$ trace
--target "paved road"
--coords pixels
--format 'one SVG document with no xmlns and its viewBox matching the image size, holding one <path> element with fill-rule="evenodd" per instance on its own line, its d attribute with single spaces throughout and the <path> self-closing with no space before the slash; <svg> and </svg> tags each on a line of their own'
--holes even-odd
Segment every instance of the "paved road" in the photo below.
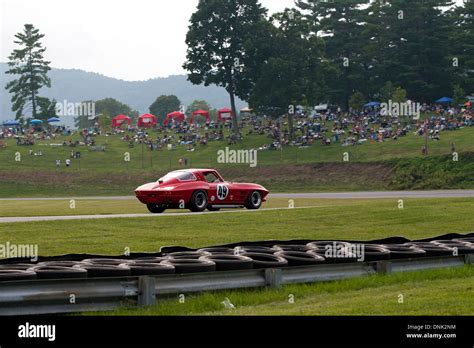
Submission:
<svg viewBox="0 0 474 348">
<path fill-rule="evenodd" d="M 435 191 L 385 191 L 363 192 L 320 193 L 293 193 L 271 194 L 270 193 L 269 198 L 286 198 L 284 199 L 299 198 L 328 199 L 369 199 L 392 198 L 439 198 L 474 197 L 474 190 L 437 190 Z M 39 201 L 43 200 L 47 201 L 64 200 L 76 199 L 77 200 L 132 200 L 137 199 L 133 196 L 104 196 L 78 197 L 70 196 L 72 197 L 48 198 L 0 198 L 0 201 Z"/>
</svg>

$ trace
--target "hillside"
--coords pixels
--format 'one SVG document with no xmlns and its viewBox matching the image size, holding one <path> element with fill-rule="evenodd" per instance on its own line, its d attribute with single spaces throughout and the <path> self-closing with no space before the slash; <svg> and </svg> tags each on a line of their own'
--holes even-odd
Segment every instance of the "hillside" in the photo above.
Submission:
<svg viewBox="0 0 474 348">
<path fill-rule="evenodd" d="M 173 94 L 177 96 L 186 107 L 195 99 L 202 99 L 208 101 L 212 107 L 218 108 L 230 105 L 225 89 L 214 86 L 196 86 L 187 81 L 185 75 L 177 75 L 164 78 L 156 78 L 145 81 L 126 81 L 76 69 L 53 69 L 48 73 L 52 81 L 52 87 L 41 89 L 41 95 L 50 98 L 54 98 L 59 101 L 78 102 L 86 100 L 97 100 L 108 97 L 112 97 L 129 105 L 141 113 L 148 112 L 148 106 L 161 94 Z M 12 79 L 11 75 L 4 74 L 8 67 L 7 63 L 0 63 L 0 121 L 15 117 L 11 110 L 10 96 L 4 87 L 7 82 Z M 237 108 L 245 107 L 244 102 L 237 100 Z"/>
</svg>

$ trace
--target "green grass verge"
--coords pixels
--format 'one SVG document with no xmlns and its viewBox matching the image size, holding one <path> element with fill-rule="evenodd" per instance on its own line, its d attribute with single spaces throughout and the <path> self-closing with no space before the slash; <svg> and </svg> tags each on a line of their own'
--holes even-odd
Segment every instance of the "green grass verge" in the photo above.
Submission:
<svg viewBox="0 0 474 348">
<path fill-rule="evenodd" d="M 275 211 L 239 212 L 228 214 L 212 214 L 192 216 L 152 216 L 143 218 L 34 222 L 28 223 L 0 223 L 0 242 L 8 241 L 18 244 L 38 244 L 40 254 L 45 256 L 69 253 L 93 253 L 113 255 L 122 254 L 127 247 L 133 252 L 157 252 L 162 246 L 181 245 L 192 247 L 200 247 L 245 241 L 253 241 L 275 239 L 285 240 L 298 239 L 335 239 L 368 240 L 396 236 L 418 239 L 451 232 L 470 232 L 474 223 L 474 216 L 472 210 L 474 199 L 409 199 L 405 200 L 404 209 L 398 209 L 398 203 L 396 199 L 373 200 L 357 200 L 343 201 L 343 205 L 324 205 L 315 208 L 280 210 Z"/>
<path fill-rule="evenodd" d="M 87 315 L 243 315 L 314 315 L 318 316 L 337 315 L 474 315 L 474 266 L 464 267 L 370 276 L 337 281 L 309 284 L 290 285 L 277 290 L 263 289 L 220 291 L 186 296 L 183 304 L 177 298 L 159 299 L 157 305 L 140 309 L 122 308 L 106 313 L 88 313 Z M 227 297 L 234 306 L 235 310 L 225 309 L 222 303 Z"/>
</svg>

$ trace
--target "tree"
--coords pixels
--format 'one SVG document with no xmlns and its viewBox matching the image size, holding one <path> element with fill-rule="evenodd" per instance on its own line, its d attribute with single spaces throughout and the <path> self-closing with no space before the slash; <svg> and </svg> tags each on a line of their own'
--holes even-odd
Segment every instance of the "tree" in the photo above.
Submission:
<svg viewBox="0 0 474 348">
<path fill-rule="evenodd" d="M 182 106 L 180 101 L 177 96 L 173 95 L 161 95 L 150 105 L 149 109 L 150 113 L 156 116 L 158 120 L 163 121 L 167 114 L 172 112 L 181 110 Z"/>
<path fill-rule="evenodd" d="M 378 94 L 380 101 L 387 103 L 388 103 L 388 101 L 392 99 L 395 89 L 391 81 L 387 81 L 381 89 L 380 88 L 379 95 Z"/>
<path fill-rule="evenodd" d="M 6 71 L 7 74 L 18 75 L 18 78 L 7 83 L 5 88 L 12 94 L 12 111 L 16 113 L 16 118 L 22 120 L 23 113 L 26 107 L 30 104 L 33 118 L 37 117 L 38 99 L 38 92 L 43 86 L 50 87 L 52 83 L 46 73 L 50 70 L 50 62 L 43 59 L 43 55 L 46 49 L 42 45 L 40 41 L 44 36 L 31 24 L 25 24 L 23 32 L 18 33 L 14 36 L 17 40 L 13 42 L 21 47 L 15 50 L 10 54 L 8 64 L 10 69 Z"/>
<path fill-rule="evenodd" d="M 363 25 L 366 21 L 367 11 L 360 6 L 368 2 L 364 0 L 324 1 L 318 0 L 298 0 L 297 7 L 307 14 L 306 19 L 310 24 L 312 33 L 324 38 L 325 46 L 325 55 L 321 58 L 325 60 L 330 67 L 327 74 L 328 90 L 327 94 L 333 102 L 347 108 L 350 96 L 357 90 L 367 96 L 375 90 L 370 91 L 373 65 L 372 59 L 373 49 L 368 33 Z"/>
<path fill-rule="evenodd" d="M 187 107 L 186 112 L 187 116 L 191 116 L 194 111 L 200 110 L 211 111 L 211 106 L 204 100 L 195 100 Z"/>
<path fill-rule="evenodd" d="M 322 40 L 316 36 L 308 38 L 306 34 L 308 30 L 302 16 L 298 11 L 288 9 L 283 12 L 274 15 L 270 20 L 274 24 L 270 31 L 267 40 L 273 49 L 271 53 L 259 68 L 260 72 L 257 76 L 252 92 L 249 99 L 250 107 L 259 112 L 275 117 L 288 116 L 289 136 L 293 139 L 293 119 L 297 105 L 315 105 L 316 99 L 324 97 L 324 78 L 323 74 L 324 66 L 321 60 Z"/>
<path fill-rule="evenodd" d="M 454 23 L 454 30 L 450 39 L 450 41 L 454 46 L 451 59 L 453 65 L 457 83 L 466 91 L 474 91 L 474 8 L 474 1 L 464 1 L 463 6 L 457 7 L 451 12 L 452 16 L 451 17 Z"/>
<path fill-rule="evenodd" d="M 465 92 L 463 88 L 459 85 L 455 85 L 453 88 L 453 105 L 457 106 L 462 104 L 463 105 L 465 104 L 467 100 Z"/>
<path fill-rule="evenodd" d="M 104 98 L 106 99 L 99 100 L 95 102 L 95 111 L 96 115 L 100 115 L 105 116 L 100 120 L 103 124 L 107 123 L 111 123 L 111 119 L 116 116 L 122 114 L 129 116 L 132 120 L 132 122 L 135 122 L 139 115 L 138 111 L 133 110 L 131 107 L 113 98 Z M 87 128 L 93 126 L 96 121 L 88 116 L 76 116 L 75 119 L 75 126 L 79 128 Z M 82 103 L 88 103 L 91 101 L 86 101 Z"/>
<path fill-rule="evenodd" d="M 382 84 L 389 80 L 396 86 L 403 86 L 412 99 L 424 102 L 431 102 L 440 95 L 445 95 L 449 93 L 452 80 L 454 76 L 452 64 L 449 57 L 451 48 L 447 43 L 452 31 L 452 21 L 446 8 L 453 4 L 452 0 L 436 0 L 424 1 L 402 0 L 377 0 L 372 2 L 368 10 L 373 15 L 367 17 L 367 30 L 370 38 L 377 38 L 377 48 L 373 62 L 377 83 Z"/>
<path fill-rule="evenodd" d="M 233 125 L 234 133 L 238 136 L 237 112 L 235 104 L 235 95 L 245 100 L 251 90 L 251 82 L 245 70 L 246 63 L 251 64 L 253 57 L 249 55 L 246 49 L 246 42 L 257 38 L 260 23 L 264 21 L 266 10 L 255 0 L 199 0 L 197 11 L 191 17 L 189 29 L 186 37 L 187 51 L 186 61 L 183 66 L 188 72 L 188 80 L 195 84 L 203 84 L 207 86 L 213 84 L 224 87 L 228 92 L 233 113 Z"/>
<path fill-rule="evenodd" d="M 407 101 L 407 91 L 400 87 L 397 87 L 393 92 L 392 96 L 391 98 L 393 102 L 399 103 L 403 103 Z"/>
<path fill-rule="evenodd" d="M 353 94 L 352 95 L 349 100 L 349 106 L 352 110 L 359 111 L 360 111 L 365 103 L 366 103 L 364 95 L 360 92 L 358 91 Z"/>
<path fill-rule="evenodd" d="M 47 120 L 47 119 L 52 117 L 56 117 L 56 105 L 57 101 L 55 99 L 51 100 L 49 98 L 43 97 L 39 97 L 38 95 L 37 99 L 37 103 L 39 107 L 39 111 L 37 114 L 36 118 L 43 120 Z"/>
</svg>

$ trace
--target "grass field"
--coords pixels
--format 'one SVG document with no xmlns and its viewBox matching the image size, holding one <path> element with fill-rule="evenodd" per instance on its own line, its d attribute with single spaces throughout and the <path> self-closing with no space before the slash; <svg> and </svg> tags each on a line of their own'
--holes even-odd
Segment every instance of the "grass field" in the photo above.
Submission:
<svg viewBox="0 0 474 348">
<path fill-rule="evenodd" d="M 405 199 L 404 209 L 398 209 L 398 202 L 394 199 L 372 200 L 295 200 L 295 207 L 312 206 L 307 208 L 272 211 L 240 212 L 229 214 L 212 214 L 177 217 L 155 216 L 144 218 L 38 222 L 30 223 L 0 223 L 0 243 L 38 244 L 39 254 L 43 256 L 76 253 L 119 255 L 126 250 L 133 252 L 157 252 L 163 246 L 181 245 L 195 248 L 244 241 L 308 239 L 320 240 L 329 239 L 368 240 L 397 236 L 413 239 L 421 239 L 452 232 L 463 233 L 471 232 L 474 221 L 472 210 L 474 199 Z M 185 304 L 179 304 L 175 299 L 161 300 L 159 305 L 146 309 L 118 309 L 112 315 L 234 315 L 367 315 L 435 315 L 474 314 L 473 296 L 474 272 L 472 267 L 459 269 L 452 269 L 369 277 L 328 283 L 290 286 L 277 290 L 252 290 L 209 293 L 187 297 Z M 70 214 L 67 201 L 2 201 L 0 206 L 3 215 L 16 215 L 18 209 L 27 214 L 49 214 L 54 209 L 55 215 Z M 82 213 L 108 213 L 120 208 L 143 209 L 133 201 L 86 201 L 77 200 L 77 209 Z M 238 308 L 234 311 L 224 311 L 221 303 L 227 296 Z M 276 199 L 269 202 L 270 207 L 284 206 L 286 200 Z M 397 302 L 399 293 L 404 295 L 404 305 Z M 288 303 L 289 294 L 294 294 L 295 304 Z"/>
<path fill-rule="evenodd" d="M 315 208 L 249 212 L 237 212 L 230 214 L 187 215 L 178 219 L 174 216 L 153 216 L 142 218 L 59 221 L 20 223 L 0 223 L 0 232 L 1 240 L 19 244 L 38 244 L 40 255 L 53 255 L 69 253 L 94 253 L 112 255 L 120 255 L 127 247 L 133 252 L 157 252 L 162 246 L 181 245 L 195 248 L 243 241 L 307 239 L 353 239 L 368 240 L 396 236 L 418 239 L 451 232 L 470 232 L 474 223 L 474 216 L 472 210 L 474 199 L 406 199 L 404 205 L 404 209 L 398 209 L 398 200 L 387 199 L 383 200 L 356 200 L 333 202 L 328 203 L 323 200 L 306 201 L 305 204 L 316 205 Z M 301 206 L 296 199 L 296 207 Z"/>
<path fill-rule="evenodd" d="M 274 192 L 292 192 L 402 189 L 449 188 L 472 188 L 474 184 L 471 173 L 474 169 L 474 126 L 463 130 L 443 132 L 439 142 L 429 141 L 429 158 L 421 157 L 421 148 L 424 142 L 423 138 L 411 134 L 396 141 L 390 140 L 383 143 L 366 143 L 357 146 L 343 147 L 339 144 L 324 146 L 319 143 L 307 148 L 285 147 L 283 151 L 259 151 L 257 167 L 253 168 L 246 165 L 217 164 L 217 153 L 226 147 L 227 142 L 211 142 L 206 146 L 198 146 L 195 152 L 187 152 L 183 144 L 175 150 L 150 151 L 138 145 L 132 148 L 117 135 L 96 137 L 97 145 L 106 145 L 106 152 L 93 152 L 84 147 L 52 146 L 70 140 L 65 136 L 49 141 L 38 141 L 35 146 L 16 146 L 14 140 L 7 140 L 7 146 L 0 149 L 0 197 L 31 197 L 77 195 L 83 196 L 100 195 L 129 195 L 136 187 L 145 182 L 155 181 L 158 177 L 170 170 L 180 168 L 177 159 L 187 157 L 189 167 L 208 167 L 220 169 L 227 179 L 237 181 L 258 181 Z M 232 149 L 252 149 L 272 142 L 267 136 L 251 135 Z M 64 168 L 64 160 L 70 157 L 71 150 L 81 151 L 81 159 L 73 159 L 71 168 Z M 451 155 L 452 143 L 459 154 L 459 161 L 453 161 Z M 62 159 L 62 168 L 55 168 L 55 159 Z M 41 149 L 43 156 L 28 155 L 29 149 L 37 154 Z M 123 161 L 125 152 L 130 153 L 130 162 Z M 349 162 L 343 162 L 343 155 L 347 151 Z M 151 131 L 151 137 L 155 137 L 159 134 Z M 70 137 L 79 140 L 78 135 Z"/>
<path fill-rule="evenodd" d="M 0 217 L 31 216 L 53 216 L 76 215 L 104 215 L 125 213 L 126 214 L 141 214 L 148 213 L 147 207 L 136 199 L 132 198 L 133 199 L 111 200 L 78 199 L 70 200 L 48 200 L 20 201 L 10 200 L 0 201 Z M 337 200 L 293 199 L 292 201 L 296 207 L 305 207 L 316 206 L 321 207 L 351 205 L 352 203 L 341 200 Z M 264 208 L 287 208 L 290 204 L 289 199 L 273 198 L 264 203 Z M 178 213 L 182 212 L 189 213 L 188 209 L 167 210 L 166 212 L 174 213 Z"/>
<path fill-rule="evenodd" d="M 122 308 L 106 314 L 111 315 L 275 315 L 315 315 L 319 316 L 338 315 L 468 315 L 474 314 L 474 267 L 466 266 L 461 268 L 445 269 L 371 276 L 338 281 L 310 284 L 302 284 L 287 286 L 277 290 L 266 289 L 225 291 L 186 296 L 183 304 L 176 298 L 161 299 L 156 306 L 137 309 Z M 235 310 L 226 309 L 222 303 L 227 298 L 235 306 Z M 86 315 L 104 315 L 101 313 L 89 313 Z M 399 302 L 401 294 L 403 298 L 403 303 Z"/>
</svg>

